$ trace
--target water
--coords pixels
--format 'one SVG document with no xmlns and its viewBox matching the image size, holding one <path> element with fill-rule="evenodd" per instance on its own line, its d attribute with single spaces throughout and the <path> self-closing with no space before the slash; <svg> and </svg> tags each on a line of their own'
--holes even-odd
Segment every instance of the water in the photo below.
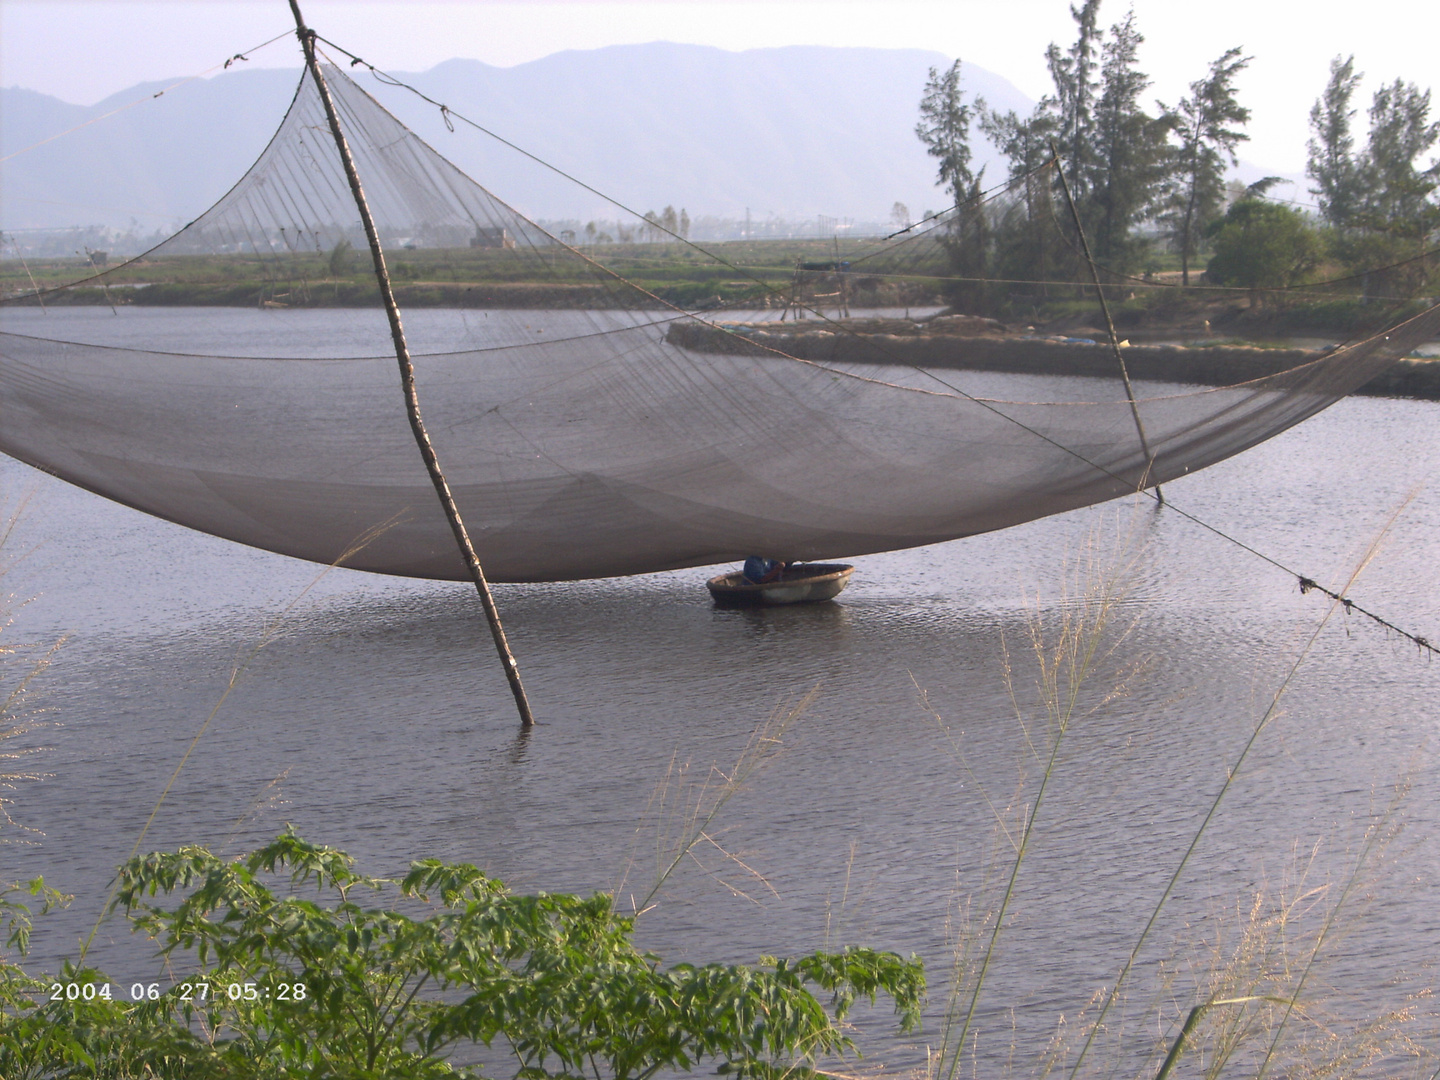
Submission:
<svg viewBox="0 0 1440 1080">
<path fill-rule="evenodd" d="M 1026 634 L 1036 612 L 1052 624 L 1065 610 L 1066 568 L 1125 534 L 1141 551 L 1120 618 L 1132 631 L 1098 675 L 1098 692 L 1139 661 L 1127 692 L 1074 722 L 1046 796 L 980 1013 L 982 1073 L 996 1073 L 1016 1042 L 1017 1072 L 1033 1073 L 1061 1015 L 1070 1021 L 1123 962 L 1198 823 L 1326 606 L 1280 572 L 1173 513 L 1115 504 L 937 547 L 863 558 L 839 603 L 785 611 L 715 611 L 700 570 L 558 586 L 500 586 L 496 592 L 541 726 L 521 736 L 472 594 L 460 586 L 331 571 L 309 590 L 320 568 L 208 538 L 109 503 L 5 459 L 0 474 L 7 506 L 28 494 L 3 587 L 22 600 L 5 640 L 43 645 L 70 635 L 29 703 L 50 726 L 35 733 L 47 779 L 13 791 L 15 819 L 39 831 L 35 846 L 0 846 L 0 878 L 43 874 L 77 901 L 39 924 L 33 966 L 53 967 L 96 922 L 114 867 L 126 857 L 182 755 L 224 693 L 232 671 L 278 619 L 278 634 L 252 658 L 201 737 L 144 840 L 150 850 L 195 841 L 238 854 L 293 823 L 303 836 L 351 851 L 366 872 L 395 873 L 420 855 L 474 862 L 519 890 L 614 888 L 637 850 L 621 899 L 648 889 L 655 859 L 645 805 L 673 762 L 729 768 L 759 722 L 815 687 L 819 693 L 777 760 L 726 809 L 723 842 L 765 881 L 705 856 L 716 877 L 687 864 L 640 923 L 639 941 L 671 961 L 746 961 L 824 946 L 852 942 L 921 954 L 937 984 L 946 968 L 946 913 L 965 895 L 983 912 L 1009 864 L 993 810 L 1033 802 L 1039 771 L 1025 752 L 1024 729 L 1040 739 Z M 1344 883 L 1369 824 L 1402 782 L 1404 835 L 1371 863 L 1313 986 L 1340 988 L 1339 1015 L 1363 1016 L 1432 981 L 1440 949 L 1440 764 L 1436 744 L 1440 667 L 1353 615 L 1322 630 L 1156 924 L 1127 1001 L 1124 1046 L 1104 1044 L 1104 1060 L 1131 1060 L 1153 1046 L 1161 961 L 1182 965 L 1166 1018 L 1192 1003 L 1183 962 L 1207 965 L 1205 939 L 1257 889 L 1277 890 L 1316 850 L 1308 881 Z M 1353 398 L 1256 450 L 1165 488 L 1172 502 L 1300 571 L 1339 583 L 1398 507 L 1404 507 L 1352 595 L 1398 625 L 1440 640 L 1440 510 L 1435 403 Z M 871 1064 L 910 1068 L 938 1036 L 939 990 L 920 1038 L 897 1039 L 885 1009 L 863 1015 L 859 1037 Z M 104 923 L 89 957 L 121 985 L 162 976 L 145 946 L 113 919 Z M 1028 728 L 1020 728 L 1001 670 L 1007 646 Z"/>
</svg>

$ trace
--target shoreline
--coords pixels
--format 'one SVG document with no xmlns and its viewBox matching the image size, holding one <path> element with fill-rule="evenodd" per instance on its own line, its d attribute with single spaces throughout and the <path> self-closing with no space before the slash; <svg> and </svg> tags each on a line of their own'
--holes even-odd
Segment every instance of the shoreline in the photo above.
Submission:
<svg viewBox="0 0 1440 1080">
<path fill-rule="evenodd" d="M 919 320 L 895 317 L 866 317 L 819 320 L 718 323 L 681 319 L 670 324 L 665 340 L 694 352 L 756 354 L 779 351 L 803 360 L 1023 374 L 1114 378 L 1117 374 L 1113 355 L 1103 333 L 1068 318 L 1066 332 L 1020 331 L 992 319 L 961 315 L 941 315 Z M 1219 332 L 1187 324 L 1151 325 L 1121 328 L 1125 360 L 1131 379 L 1220 387 L 1267 377 L 1312 361 L 1330 350 L 1271 346 L 1243 338 L 1246 328 L 1222 326 Z M 614 301 L 604 289 L 564 284 L 506 283 L 486 286 L 402 287 L 403 307 L 424 308 L 547 310 L 604 310 Z M 1440 357 L 1405 357 L 1355 391 L 1357 395 L 1440 401 Z M 154 286 L 138 290 L 113 289 L 110 298 L 119 305 L 141 308 L 188 307 L 255 308 L 255 293 L 247 286 L 224 287 L 199 298 L 186 288 Z M 317 291 L 304 302 L 262 301 L 264 308 L 301 310 L 372 307 L 379 296 L 374 287 Z M 107 299 L 100 289 L 74 290 L 59 306 L 106 306 Z M 1329 339 L 1338 336 L 1321 328 L 1291 327 L 1284 336 Z M 18 307 L 40 306 L 28 297 Z M 846 333 L 820 327 L 837 326 Z"/>
<path fill-rule="evenodd" d="M 779 331 L 777 323 L 739 323 L 717 328 L 694 322 L 676 323 L 666 335 L 669 342 L 697 352 L 762 353 L 775 350 L 818 363 L 856 363 L 1042 375 L 1063 375 L 1111 378 L 1118 376 L 1111 346 L 1087 337 L 1021 336 L 1005 332 L 991 320 L 953 316 L 932 321 L 943 325 L 939 332 L 904 329 L 902 320 L 852 320 L 854 335 L 810 328 Z M 1124 357 L 1131 379 L 1226 387 L 1270 376 L 1315 360 L 1329 351 L 1267 347 L 1224 340 L 1215 344 L 1124 344 Z M 1440 358 L 1405 358 L 1355 391 L 1358 395 L 1440 400 Z"/>
</svg>

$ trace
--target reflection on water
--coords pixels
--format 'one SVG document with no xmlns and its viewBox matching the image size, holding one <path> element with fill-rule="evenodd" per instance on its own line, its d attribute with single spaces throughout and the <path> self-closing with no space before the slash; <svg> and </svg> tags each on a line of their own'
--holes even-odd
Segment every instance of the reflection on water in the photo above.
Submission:
<svg viewBox="0 0 1440 1080">
<path fill-rule="evenodd" d="M 590 891 L 645 877 L 654 837 L 636 834 L 652 792 L 674 761 L 729 768 L 759 722 L 818 685 L 819 695 L 774 764 L 725 812 L 726 842 L 775 889 L 753 904 L 693 868 L 674 879 L 640 925 L 641 942 L 672 960 L 742 960 L 822 946 L 855 941 L 924 955 L 935 979 L 945 970 L 946 916 L 960 890 L 984 910 L 1008 853 L 996 811 L 1009 823 L 1035 796 L 1034 745 L 1045 746 L 1029 642 L 1036 616 L 1052 628 L 1067 607 L 1067 570 L 1110 554 L 1118 532 L 1142 548 L 1117 624 L 1132 627 L 1119 651 L 1105 660 L 1059 757 L 983 1004 L 981 1056 L 998 1064 L 1012 1043 L 1039 1048 L 1118 969 L 1215 793 L 1324 607 L 1287 578 L 1171 512 L 1112 505 L 934 548 L 864 558 L 838 603 L 796 609 L 715 610 L 702 587 L 707 570 L 563 585 L 496 589 L 541 726 L 521 734 L 472 594 L 461 586 L 330 572 L 287 614 L 280 616 L 320 570 L 151 520 L 6 461 L 0 464 L 5 499 L 34 490 L 11 551 L 28 552 L 5 586 L 28 597 L 6 639 L 42 643 L 72 632 L 43 686 L 47 780 L 16 791 L 16 818 L 45 832 L 39 847 L 0 847 L 6 880 L 37 874 L 78 897 L 71 909 L 43 921 L 34 942 L 41 967 L 74 950 L 187 745 L 271 620 L 281 617 L 276 638 L 252 658 L 176 782 L 144 846 L 206 843 L 239 853 L 292 822 L 305 836 L 350 850 L 368 872 L 395 873 L 416 855 L 473 861 L 517 888 Z M 1440 957 L 1433 899 L 1440 863 L 1440 780 L 1435 747 L 1440 670 L 1357 619 L 1339 617 L 1325 630 L 1228 797 L 1145 949 L 1128 1010 L 1148 1008 L 1162 962 L 1256 889 L 1280 884 L 1296 851 L 1321 845 L 1311 881 L 1348 875 L 1360 835 L 1398 778 L 1412 784 L 1393 870 L 1376 867 L 1376 899 L 1327 960 L 1326 978 L 1366 1008 L 1396 998 L 1394 979 Z M 1358 398 L 1239 458 L 1167 487 L 1171 501 L 1321 580 L 1338 581 L 1391 513 L 1436 468 L 1436 405 Z M 1420 489 L 1354 593 L 1399 624 L 1439 639 L 1440 491 Z M 120 982 L 138 981 L 155 971 L 145 946 L 108 921 L 91 957 Z M 861 1023 L 871 1060 L 898 1068 L 924 1060 L 918 1041 L 895 1042 L 884 1010 Z M 1147 673 L 1093 712 L 1118 675 L 1145 660 Z M 1149 1047 L 1150 1031 L 1134 1034 L 1131 1053 Z"/>
</svg>

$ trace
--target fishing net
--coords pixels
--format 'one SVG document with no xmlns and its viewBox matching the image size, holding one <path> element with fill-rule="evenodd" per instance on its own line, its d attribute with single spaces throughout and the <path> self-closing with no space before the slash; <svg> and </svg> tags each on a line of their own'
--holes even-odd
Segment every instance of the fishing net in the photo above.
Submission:
<svg viewBox="0 0 1440 1080">
<path fill-rule="evenodd" d="M 562 243 L 457 170 L 333 66 L 324 69 L 406 311 L 459 307 L 470 313 L 463 339 L 428 348 L 422 332 L 414 355 L 424 418 L 488 576 L 501 581 L 553 581 L 628 574 L 735 560 L 756 553 L 788 560 L 826 559 L 946 541 L 1102 501 L 1197 470 L 1272 437 L 1361 386 L 1440 327 L 1436 308 L 1384 334 L 1263 379 L 1212 390 L 1138 383 L 1148 455 L 1117 379 L 1107 388 L 1085 379 L 1088 400 L 1005 401 L 986 397 L 980 373 L 910 369 L 888 354 L 882 334 L 844 362 L 800 358 L 707 315 L 684 312 L 613 273 L 568 239 Z M 345 564 L 370 571 L 434 578 L 467 577 L 407 424 L 385 322 L 372 309 L 380 303 L 359 221 L 317 89 L 307 74 L 277 134 L 251 170 L 208 212 L 147 255 L 48 295 L 49 313 L 9 311 L 0 341 L 0 450 L 94 492 L 205 533 L 319 562 L 332 562 L 368 536 Z M 167 325 L 167 340 L 139 340 L 158 323 L 129 316 L 169 304 L 249 305 L 249 320 L 229 318 L 224 341 L 194 320 Z M 116 304 L 120 317 L 79 317 L 77 304 Z M 327 305 L 342 310 L 326 322 L 305 314 Z"/>
</svg>

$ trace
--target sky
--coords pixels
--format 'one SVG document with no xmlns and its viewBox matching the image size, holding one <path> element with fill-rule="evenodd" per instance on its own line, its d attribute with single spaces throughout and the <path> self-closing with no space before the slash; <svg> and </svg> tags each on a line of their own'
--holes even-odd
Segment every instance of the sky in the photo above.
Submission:
<svg viewBox="0 0 1440 1080">
<path fill-rule="evenodd" d="M 1048 43 L 1074 40 L 1068 0 L 691 0 L 623 2 L 608 0 L 472 0 L 468 3 L 302 0 L 307 21 L 325 35 L 386 69 L 419 72 L 455 56 L 508 67 L 564 50 L 664 40 L 738 50 L 799 44 L 931 49 L 999 73 L 1036 99 L 1049 89 L 1043 54 Z M 1400 78 L 1431 88 L 1440 69 L 1440 4 L 1433 0 L 1277 2 L 1270 0 L 1207 0 L 1200 4 L 1161 0 L 1133 0 L 1137 24 L 1146 38 L 1140 65 L 1155 79 L 1150 95 L 1174 103 L 1224 50 L 1239 45 L 1254 59 L 1239 82 L 1241 101 L 1253 110 L 1244 157 L 1270 171 L 1294 175 L 1304 171 L 1308 111 L 1326 81 L 1331 57 L 1352 54 L 1366 78 L 1359 101 L 1363 109 L 1376 85 Z M 32 89 L 86 106 L 140 82 L 194 75 L 293 27 L 286 0 L 168 0 L 140 3 L 123 0 L 0 0 L 0 84 Z M 284 39 L 253 54 L 251 65 L 299 67 L 294 39 Z M 1105 26 L 1122 20 L 1130 8 L 1121 0 L 1107 0 L 1101 14 Z"/>
</svg>

